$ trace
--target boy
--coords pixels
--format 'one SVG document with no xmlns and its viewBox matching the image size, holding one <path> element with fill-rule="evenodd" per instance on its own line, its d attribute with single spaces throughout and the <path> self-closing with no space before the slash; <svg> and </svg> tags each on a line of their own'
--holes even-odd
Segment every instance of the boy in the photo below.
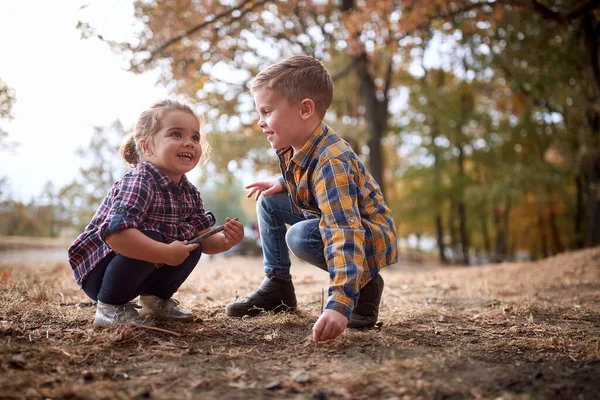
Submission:
<svg viewBox="0 0 600 400">
<path fill-rule="evenodd" d="M 259 125 L 279 157 L 282 178 L 271 182 L 256 182 L 246 187 L 257 202 L 258 221 L 264 256 L 265 278 L 258 289 L 247 298 L 227 305 L 226 312 L 229 316 L 257 315 L 262 310 L 282 311 L 296 309 L 296 299 L 290 273 L 290 261 L 288 248 L 298 257 L 329 272 L 330 279 L 329 297 L 325 308 L 312 329 L 315 342 L 337 338 L 347 328 L 371 328 L 377 321 L 379 305 L 384 283 L 379 273 L 380 269 L 397 261 L 396 236 L 393 219 L 378 185 L 349 145 L 322 121 L 333 97 L 333 83 L 329 73 L 319 61 L 309 56 L 292 56 L 263 70 L 254 79 L 251 89 L 259 116 Z M 286 224 L 292 225 L 286 234 Z"/>
</svg>

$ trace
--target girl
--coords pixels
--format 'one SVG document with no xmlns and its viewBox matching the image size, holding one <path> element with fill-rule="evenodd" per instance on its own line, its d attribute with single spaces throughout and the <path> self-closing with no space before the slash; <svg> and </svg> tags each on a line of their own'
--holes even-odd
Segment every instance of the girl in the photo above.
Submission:
<svg viewBox="0 0 600 400">
<path fill-rule="evenodd" d="M 189 106 L 172 100 L 164 100 L 154 104 L 140 116 L 134 131 L 121 146 L 121 156 L 133 168 L 114 184 L 85 230 L 68 249 L 69 260 L 77 282 L 89 297 L 98 302 L 93 326 L 110 326 L 122 323 L 153 326 L 155 320 L 193 320 L 193 313 L 178 307 L 177 301 L 171 298 L 195 267 L 202 253 L 215 254 L 228 250 L 243 239 L 243 224 L 227 217 L 223 234 L 210 236 L 198 244 L 187 244 L 189 240 L 206 230 L 216 222 L 211 213 L 205 211 L 198 189 L 184 176 L 208 155 L 209 146 L 200 132 L 200 121 Z M 139 313 L 131 301 L 139 295 L 141 308 Z"/>
</svg>

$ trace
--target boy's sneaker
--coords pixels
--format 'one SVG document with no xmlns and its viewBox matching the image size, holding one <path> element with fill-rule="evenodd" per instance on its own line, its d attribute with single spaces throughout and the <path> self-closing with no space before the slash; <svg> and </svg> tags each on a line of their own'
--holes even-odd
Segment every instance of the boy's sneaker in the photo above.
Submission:
<svg viewBox="0 0 600 400">
<path fill-rule="evenodd" d="M 150 317 L 156 320 L 186 321 L 190 321 L 194 319 L 194 315 L 191 311 L 179 308 L 179 301 L 172 299 L 165 300 L 152 295 L 141 295 L 140 298 L 139 303 L 142 307 L 139 315 Z"/>
<path fill-rule="evenodd" d="M 355 329 L 364 329 L 372 327 L 376 324 L 377 320 L 380 301 L 384 286 L 384 282 L 381 276 L 378 274 L 375 278 L 371 279 L 360 291 L 360 296 L 357 304 L 350 316 L 348 324 L 348 328 Z"/>
<path fill-rule="evenodd" d="M 95 318 L 93 324 L 96 327 L 111 326 L 122 324 L 130 324 L 138 326 L 155 326 L 154 320 L 141 316 L 136 309 L 136 305 L 132 302 L 121 305 L 111 305 L 98 301 L 96 309 Z"/>
<path fill-rule="evenodd" d="M 255 316 L 264 311 L 271 311 L 278 312 L 295 310 L 297 305 L 293 283 L 290 279 L 283 278 L 275 276 L 270 277 L 266 276 L 259 288 L 244 299 L 228 304 L 226 308 L 226 315 L 236 317 L 242 317 L 246 315 Z"/>
</svg>

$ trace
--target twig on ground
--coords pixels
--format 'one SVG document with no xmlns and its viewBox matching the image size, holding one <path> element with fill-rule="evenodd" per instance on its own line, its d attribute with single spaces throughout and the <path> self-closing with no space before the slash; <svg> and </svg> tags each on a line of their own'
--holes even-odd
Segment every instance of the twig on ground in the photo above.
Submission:
<svg viewBox="0 0 600 400">
<path fill-rule="evenodd" d="M 324 309 L 324 290 L 322 287 L 321 292 L 321 305 L 320 314 L 322 314 Z"/>
<path fill-rule="evenodd" d="M 140 325 L 136 325 L 136 327 L 152 330 L 168 333 L 177 336 L 181 336 L 181 333 L 174 331 L 162 328 L 155 327 L 149 326 Z"/>
<path fill-rule="evenodd" d="M 79 308 L 84 307 L 88 307 L 95 306 L 96 304 L 96 302 L 92 301 L 84 301 L 80 302 L 62 302 L 58 304 L 61 306 L 75 306 Z"/>
</svg>

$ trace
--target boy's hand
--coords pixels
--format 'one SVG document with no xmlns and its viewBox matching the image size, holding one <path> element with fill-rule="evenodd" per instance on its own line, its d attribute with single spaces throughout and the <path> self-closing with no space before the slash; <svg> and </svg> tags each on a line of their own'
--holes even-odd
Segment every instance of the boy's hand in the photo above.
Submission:
<svg viewBox="0 0 600 400">
<path fill-rule="evenodd" d="M 277 179 L 276 180 L 265 182 L 256 182 L 246 186 L 245 188 L 250 190 L 247 195 L 247 198 L 254 197 L 255 202 L 261 194 L 268 196 L 272 194 L 284 191 L 283 183 Z"/>
<path fill-rule="evenodd" d="M 177 266 L 184 262 L 187 257 L 188 257 L 190 252 L 196 249 L 200 245 L 196 244 L 187 244 L 187 241 L 182 242 L 180 241 L 173 241 L 167 245 L 169 250 L 167 254 L 166 253 L 167 259 L 164 263 L 171 266 Z"/>
<path fill-rule="evenodd" d="M 342 334 L 346 328 L 349 320 L 341 313 L 337 311 L 329 309 L 325 309 L 313 327 L 313 341 L 315 342 L 324 341 L 336 338 Z"/>
</svg>

